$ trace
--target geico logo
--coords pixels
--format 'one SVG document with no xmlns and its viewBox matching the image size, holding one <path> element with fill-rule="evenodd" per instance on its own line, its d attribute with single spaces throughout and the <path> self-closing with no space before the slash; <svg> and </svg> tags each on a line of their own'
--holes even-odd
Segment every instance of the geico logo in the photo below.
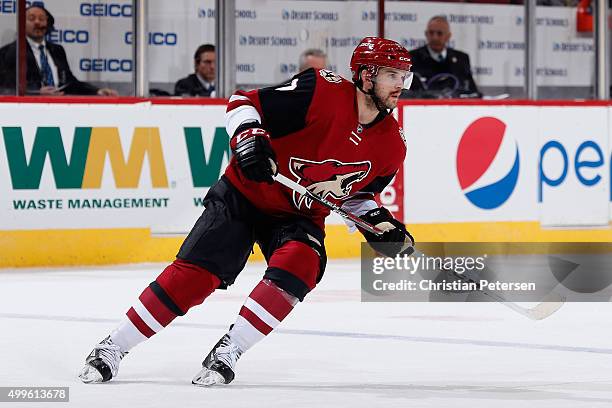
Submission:
<svg viewBox="0 0 612 408">
<path fill-rule="evenodd" d="M 0 14 L 15 14 L 17 11 L 17 4 L 16 0 L 0 0 Z M 31 5 L 33 1 L 26 1 L 26 7 L 32 6 Z"/>
<path fill-rule="evenodd" d="M 0 0 L 0 14 L 15 14 L 16 12 L 16 1 L 14 0 Z"/>
<path fill-rule="evenodd" d="M 148 37 L 148 45 L 164 45 L 173 46 L 177 44 L 177 34 L 173 32 L 164 33 L 162 32 L 149 32 Z M 126 32 L 124 36 L 124 40 L 125 44 L 131 45 L 133 41 L 133 32 Z"/>
<path fill-rule="evenodd" d="M 80 8 L 80 13 L 82 16 L 105 17 L 132 17 L 132 5 L 130 4 L 87 3 L 81 3 Z"/>
<path fill-rule="evenodd" d="M 89 32 L 85 30 L 52 30 L 47 36 L 47 40 L 51 42 L 60 43 L 78 43 L 83 44 L 89 42 Z"/>
<path fill-rule="evenodd" d="M 81 71 L 86 72 L 132 72 L 132 61 L 129 59 L 106 59 L 102 58 L 94 59 L 84 58 L 79 61 L 79 66 Z"/>
<path fill-rule="evenodd" d="M 602 180 L 602 170 L 597 170 L 605 165 L 604 154 L 600 146 L 595 142 L 591 140 L 587 140 L 581 143 L 574 154 L 572 167 L 570 164 L 567 149 L 558 141 L 550 140 L 541 148 L 540 153 L 538 171 L 539 177 L 538 201 L 542 203 L 544 185 L 551 187 L 556 187 L 562 184 L 567 178 L 570 166 L 574 169 L 574 173 L 580 184 L 589 187 L 594 186 Z M 548 155 L 554 154 L 556 151 L 557 160 L 553 157 L 546 160 Z M 562 163 L 559 170 L 559 155 Z M 544 163 L 548 161 L 548 166 Z"/>
</svg>

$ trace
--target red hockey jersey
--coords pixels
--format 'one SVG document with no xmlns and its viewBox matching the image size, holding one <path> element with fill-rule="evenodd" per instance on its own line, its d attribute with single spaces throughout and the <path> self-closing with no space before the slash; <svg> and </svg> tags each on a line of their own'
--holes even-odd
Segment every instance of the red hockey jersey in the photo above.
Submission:
<svg viewBox="0 0 612 408">
<path fill-rule="evenodd" d="M 278 86 L 246 92 L 239 91 L 231 98 L 227 109 L 226 120 L 228 133 L 232 136 L 238 126 L 248 120 L 258 120 L 270 133 L 280 172 L 328 200 L 338 203 L 359 195 L 368 194 L 372 198 L 383 190 L 392 179 L 405 158 L 406 150 L 404 138 L 396 120 L 390 115 L 379 115 L 371 124 L 359 124 L 356 91 L 353 83 L 330 71 L 309 69 L 297 75 L 286 83 Z M 271 184 L 254 182 L 243 177 L 233 157 L 224 174 L 236 188 L 260 210 L 271 215 L 300 215 L 310 218 L 323 228 L 325 218 L 329 213 L 328 209 L 294 192 L 278 183 Z"/>
</svg>

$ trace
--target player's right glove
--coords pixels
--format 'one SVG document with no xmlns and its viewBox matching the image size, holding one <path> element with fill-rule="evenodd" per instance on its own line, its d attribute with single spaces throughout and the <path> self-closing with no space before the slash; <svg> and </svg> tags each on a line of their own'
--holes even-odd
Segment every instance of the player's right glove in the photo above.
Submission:
<svg viewBox="0 0 612 408">
<path fill-rule="evenodd" d="M 371 210 L 359 217 L 385 232 L 381 235 L 377 235 L 361 229 L 360 230 L 370 245 L 376 252 L 389 257 L 394 257 L 397 255 L 411 255 L 414 251 L 414 239 L 406 229 L 405 225 L 393 217 L 389 211 L 383 207 L 379 207 Z"/>
<path fill-rule="evenodd" d="M 265 129 L 253 127 L 242 131 L 237 134 L 231 139 L 230 144 L 232 152 L 243 175 L 248 179 L 258 182 L 262 182 L 273 183 L 273 177 L 277 172 L 276 154 L 272 149 L 270 135 Z"/>
</svg>

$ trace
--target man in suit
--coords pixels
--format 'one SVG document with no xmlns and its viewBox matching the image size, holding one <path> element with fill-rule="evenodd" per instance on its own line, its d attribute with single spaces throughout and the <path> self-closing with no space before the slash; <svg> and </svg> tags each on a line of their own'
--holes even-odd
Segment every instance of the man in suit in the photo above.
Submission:
<svg viewBox="0 0 612 408">
<path fill-rule="evenodd" d="M 216 61 L 215 46 L 211 44 L 205 44 L 198 47 L 194 55 L 194 73 L 176 82 L 175 87 L 175 96 L 182 96 L 215 97 L 215 91 Z"/>
<path fill-rule="evenodd" d="M 449 89 L 453 96 L 466 95 L 481 96 L 472 76 L 469 57 L 467 54 L 446 46 L 451 37 L 450 26 L 446 17 L 441 15 L 430 18 L 425 33 L 427 44 L 410 52 L 412 60 L 412 70 L 423 79 L 428 90 L 436 90 Z"/>
<path fill-rule="evenodd" d="M 54 19 L 50 12 L 44 8 L 43 3 L 33 2 L 26 10 L 26 22 L 25 27 L 27 44 L 26 49 L 26 71 L 27 93 L 51 96 L 67 94 L 80 95 L 105 95 L 116 96 L 118 92 L 107 88 L 98 88 L 88 83 L 79 81 L 70 70 L 65 50 L 61 45 L 45 41 L 45 35 L 53 29 Z M 0 81 L 3 88 L 10 89 L 15 89 L 16 71 L 16 41 L 0 48 Z"/>
</svg>

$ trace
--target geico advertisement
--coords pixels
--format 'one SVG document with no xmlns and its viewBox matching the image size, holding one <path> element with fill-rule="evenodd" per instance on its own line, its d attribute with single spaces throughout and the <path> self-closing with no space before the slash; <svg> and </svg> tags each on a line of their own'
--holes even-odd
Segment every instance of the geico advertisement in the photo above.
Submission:
<svg viewBox="0 0 612 408">
<path fill-rule="evenodd" d="M 188 231 L 203 209 L 203 197 L 210 186 L 219 179 L 230 158 L 228 138 L 223 122 L 225 106 L 180 106 L 122 105 L 0 104 L 1 130 L 0 159 L 0 229 L 95 228 L 120 227 L 148 227 L 163 231 Z"/>
<path fill-rule="evenodd" d="M 545 226 L 585 226 L 608 225 L 610 217 L 610 187 L 609 108 L 599 107 L 558 107 L 512 106 L 496 107 L 426 106 L 405 106 L 403 112 L 404 129 L 408 148 L 404 170 L 405 186 L 405 218 L 407 222 L 422 223 L 472 221 L 538 221 Z"/>
</svg>

